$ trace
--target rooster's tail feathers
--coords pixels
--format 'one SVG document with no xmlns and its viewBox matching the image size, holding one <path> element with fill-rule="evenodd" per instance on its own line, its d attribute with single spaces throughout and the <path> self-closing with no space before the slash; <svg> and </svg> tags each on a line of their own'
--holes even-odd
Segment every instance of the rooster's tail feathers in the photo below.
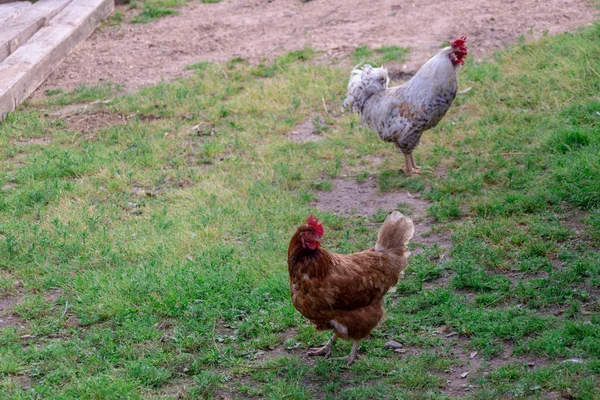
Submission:
<svg viewBox="0 0 600 400">
<path fill-rule="evenodd" d="M 387 251 L 396 253 L 400 255 L 408 256 L 410 254 L 408 250 L 407 246 L 414 233 L 414 226 L 412 220 L 401 213 L 397 211 L 393 211 L 387 218 L 379 230 L 378 237 L 375 248 L 376 251 Z"/>
<path fill-rule="evenodd" d="M 385 67 L 375 68 L 368 64 L 361 65 L 359 64 L 352 70 L 349 81 L 347 95 L 343 105 L 343 109 L 353 112 L 360 112 L 366 100 L 375 93 L 381 90 L 387 89 L 389 81 L 387 70 Z"/>
</svg>

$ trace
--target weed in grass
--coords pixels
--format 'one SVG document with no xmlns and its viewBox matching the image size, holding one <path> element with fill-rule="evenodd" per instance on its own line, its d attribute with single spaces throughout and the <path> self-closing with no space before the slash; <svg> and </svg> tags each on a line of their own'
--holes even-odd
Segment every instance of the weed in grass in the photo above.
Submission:
<svg viewBox="0 0 600 400">
<path fill-rule="evenodd" d="M 366 171 L 361 171 L 363 172 L 359 172 L 355 177 L 356 181 L 359 183 L 363 183 L 367 181 L 371 176 L 371 174 L 370 173 Z"/>
<path fill-rule="evenodd" d="M 166 16 L 171 15 L 177 15 L 178 12 L 169 8 L 157 7 L 150 5 L 145 4 L 144 8 L 140 14 L 131 20 L 132 23 L 147 23 L 155 19 Z"/>
<path fill-rule="evenodd" d="M 395 46 L 385 46 L 375 49 L 371 49 L 367 46 L 360 46 L 355 49 L 353 56 L 353 62 L 355 63 L 372 62 L 379 65 L 391 62 L 401 62 L 407 59 L 408 49 Z"/>
<path fill-rule="evenodd" d="M 43 92 L 48 96 L 52 96 L 63 93 L 64 91 L 61 89 L 50 89 Z"/>
<path fill-rule="evenodd" d="M 381 192 L 386 192 L 394 190 L 404 189 L 413 192 L 417 192 L 423 190 L 424 188 L 423 182 L 417 178 L 405 176 L 402 171 L 396 170 L 384 169 L 379 172 L 378 182 Z"/>
<path fill-rule="evenodd" d="M 194 376 L 194 386 L 190 392 L 190 396 L 198 396 L 204 398 L 209 398 L 213 397 L 215 390 L 221 387 L 227 381 L 226 377 L 220 374 L 216 374 L 205 370 Z"/>
<path fill-rule="evenodd" d="M 410 204 L 403 202 L 398 202 L 397 205 L 396 209 L 405 215 L 409 215 L 408 216 L 412 215 L 413 211 L 413 209 Z"/>
<path fill-rule="evenodd" d="M 558 163 L 553 178 L 552 187 L 560 197 L 572 203 L 585 209 L 594 209 L 600 207 L 600 193 L 597 189 L 600 185 L 600 159 L 597 148 L 590 148 L 589 146 L 584 148 L 575 154 L 570 154 Z"/>
<path fill-rule="evenodd" d="M 462 213 L 460 207 L 460 200 L 456 198 L 452 198 L 448 199 L 445 199 L 436 204 L 429 207 L 428 211 L 431 216 L 437 221 L 442 222 L 446 222 L 460 217 Z"/>
<path fill-rule="evenodd" d="M 116 25 L 120 25 L 124 21 L 123 14 L 120 10 L 118 10 L 113 13 L 113 15 L 108 18 L 106 23 L 112 26 Z"/>
<path fill-rule="evenodd" d="M 591 236 L 596 240 L 600 240 L 600 207 L 592 212 L 588 220 L 588 225 L 591 232 Z"/>
<path fill-rule="evenodd" d="M 319 116 L 315 116 L 312 121 L 313 129 L 313 133 L 317 134 L 321 134 L 326 131 L 328 130 L 328 126 L 323 119 Z"/>
<path fill-rule="evenodd" d="M 240 57 L 235 57 L 230 60 L 226 64 L 229 69 L 233 69 L 236 65 L 241 64 L 247 64 L 247 62 L 244 58 Z"/>
<path fill-rule="evenodd" d="M 373 53 L 373 50 L 369 49 L 369 47 L 364 45 L 363 46 L 357 47 L 354 52 L 354 61 L 356 62 L 360 62 L 372 57 Z"/>
<path fill-rule="evenodd" d="M 381 62 L 384 63 L 393 62 L 391 61 L 400 62 L 406 60 L 408 49 L 395 46 L 382 46 L 374 51 L 379 54 Z"/>
<path fill-rule="evenodd" d="M 575 127 L 568 129 L 555 131 L 551 137 L 550 142 L 548 147 L 551 149 L 556 149 L 562 153 L 566 153 L 573 150 L 577 150 L 578 148 L 586 146 L 590 144 L 590 134 L 584 129 Z"/>
<path fill-rule="evenodd" d="M 105 83 L 94 86 L 82 85 L 76 88 L 71 92 L 65 94 L 62 90 L 52 91 L 46 94 L 51 97 L 46 99 L 45 103 L 48 105 L 56 105 L 63 106 L 80 103 L 87 103 L 96 101 L 105 100 L 109 97 L 114 95 L 122 89 L 122 85 L 118 85 L 110 83 Z"/>
<path fill-rule="evenodd" d="M 297 61 L 306 61 L 311 59 L 316 53 L 316 51 L 310 48 L 306 48 L 299 50 L 290 52 L 282 56 L 277 57 L 269 64 L 267 60 L 262 60 L 257 67 L 251 69 L 251 74 L 263 78 L 273 77 L 278 71 L 285 71 L 286 67 L 290 64 Z"/>
<path fill-rule="evenodd" d="M 325 180 L 318 180 L 314 182 L 313 182 L 312 186 L 315 190 L 324 191 L 331 191 L 333 188 L 333 184 L 331 181 Z"/>
<path fill-rule="evenodd" d="M 195 70 L 201 72 L 207 69 L 207 68 L 211 63 L 206 61 L 202 61 L 191 65 L 186 66 L 185 70 Z"/>
</svg>

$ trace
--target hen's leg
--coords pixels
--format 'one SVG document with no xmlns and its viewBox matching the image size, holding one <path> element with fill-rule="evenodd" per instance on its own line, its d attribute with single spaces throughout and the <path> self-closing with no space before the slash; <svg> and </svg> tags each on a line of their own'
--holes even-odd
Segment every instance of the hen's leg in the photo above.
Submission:
<svg viewBox="0 0 600 400">
<path fill-rule="evenodd" d="M 355 360 L 360 358 L 360 357 L 357 352 L 358 351 L 359 341 L 357 340 L 355 340 L 353 344 L 352 349 L 348 357 L 348 361 L 347 364 L 349 367 Z"/>
<path fill-rule="evenodd" d="M 326 357 L 329 357 L 331 353 L 331 348 L 332 346 L 335 342 L 337 338 L 335 332 L 332 336 L 324 346 L 320 348 L 310 349 L 312 350 L 307 353 L 307 355 L 311 356 L 322 355 Z"/>
</svg>

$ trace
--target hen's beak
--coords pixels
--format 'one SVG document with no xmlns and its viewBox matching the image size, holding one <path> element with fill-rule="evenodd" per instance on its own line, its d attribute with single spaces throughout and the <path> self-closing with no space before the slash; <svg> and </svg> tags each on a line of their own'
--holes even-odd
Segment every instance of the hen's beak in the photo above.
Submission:
<svg viewBox="0 0 600 400">
<path fill-rule="evenodd" d="M 315 248 L 317 248 L 321 246 L 321 238 L 322 238 L 321 236 L 317 236 L 315 239 Z"/>
<path fill-rule="evenodd" d="M 305 246 L 312 250 L 316 250 L 319 246 L 320 248 L 320 243 L 319 241 L 316 241 L 312 242 L 307 242 L 306 241 Z"/>
</svg>

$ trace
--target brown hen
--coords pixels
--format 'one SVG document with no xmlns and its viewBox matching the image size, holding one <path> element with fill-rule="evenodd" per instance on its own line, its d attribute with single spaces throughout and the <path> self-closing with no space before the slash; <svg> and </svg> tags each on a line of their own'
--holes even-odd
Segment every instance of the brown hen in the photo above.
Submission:
<svg viewBox="0 0 600 400">
<path fill-rule="evenodd" d="M 299 227 L 291 239 L 288 251 L 288 267 L 292 300 L 294 307 L 314 324 L 317 330 L 333 330 L 333 335 L 324 347 L 312 350 L 309 355 L 330 355 L 332 346 L 337 338 L 355 341 L 348 357 L 348 366 L 358 357 L 357 351 L 360 339 L 367 337 L 385 315 L 384 296 L 398 281 L 400 273 L 406 268 L 409 253 L 407 245 L 414 233 L 413 221 L 394 210 L 380 228 L 376 245 L 368 250 L 352 254 L 340 254 L 329 252 L 319 245 L 324 232 L 323 228 L 311 214 L 306 224 Z"/>
</svg>

